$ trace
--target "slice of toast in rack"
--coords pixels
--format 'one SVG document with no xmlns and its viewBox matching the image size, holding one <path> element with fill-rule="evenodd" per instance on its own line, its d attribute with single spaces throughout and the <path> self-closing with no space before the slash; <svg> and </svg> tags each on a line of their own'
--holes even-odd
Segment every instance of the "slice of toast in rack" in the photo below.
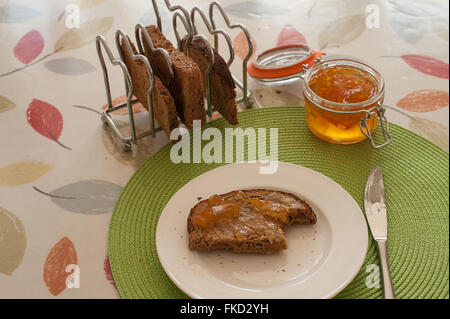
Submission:
<svg viewBox="0 0 450 319">
<path fill-rule="evenodd" d="M 156 26 L 151 25 L 146 28 L 155 48 L 163 48 L 168 52 L 173 65 L 174 74 L 174 78 L 171 82 L 169 81 L 167 72 L 162 72 L 158 65 L 164 63 L 161 56 L 152 52 L 144 40 L 144 51 L 151 64 L 153 69 L 157 76 L 161 78 L 164 83 L 170 82 L 168 87 L 174 99 L 179 117 L 188 129 L 193 129 L 193 120 L 201 120 L 202 124 L 206 122 L 206 114 L 204 104 L 204 93 L 202 81 L 202 75 L 199 67 L 194 61 L 183 53 L 178 51 Z"/>
<path fill-rule="evenodd" d="M 235 100 L 236 99 L 235 84 L 230 71 L 225 61 L 214 48 L 214 66 L 210 73 L 210 81 L 211 103 L 214 107 L 231 125 L 238 125 L 238 112 Z M 189 49 L 189 55 L 198 65 L 202 73 L 203 86 L 206 93 L 206 74 L 209 67 L 211 58 L 204 39 L 197 37 L 192 40 Z M 182 43 L 184 49 L 186 41 L 186 37 Z"/>
<path fill-rule="evenodd" d="M 174 101 L 168 89 L 166 88 L 158 77 L 154 74 L 154 88 L 152 96 L 153 108 L 154 117 L 164 131 L 169 137 L 172 130 L 178 127 L 178 116 Z M 143 62 L 138 60 L 134 61 L 127 49 L 123 38 L 121 42 L 121 47 L 124 57 L 124 62 L 129 70 L 134 90 L 134 94 L 144 107 L 148 110 L 148 91 L 150 88 L 150 79 L 146 68 Z M 133 43 L 130 41 L 131 46 L 134 54 L 138 53 Z"/>
</svg>

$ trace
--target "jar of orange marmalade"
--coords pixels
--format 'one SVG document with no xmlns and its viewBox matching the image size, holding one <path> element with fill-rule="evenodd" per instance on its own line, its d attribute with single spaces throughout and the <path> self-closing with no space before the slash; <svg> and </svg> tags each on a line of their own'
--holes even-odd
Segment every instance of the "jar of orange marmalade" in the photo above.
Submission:
<svg viewBox="0 0 450 319">
<path fill-rule="evenodd" d="M 391 139 L 388 129 L 388 123 L 385 117 L 385 110 L 383 106 L 384 92 L 384 81 L 380 74 L 373 68 L 361 62 L 349 59 L 332 59 L 319 62 L 304 72 L 303 76 L 304 80 L 303 91 L 305 103 L 305 109 L 307 124 L 312 133 L 321 139 L 336 144 L 353 144 L 369 138 L 374 148 L 380 148 L 390 143 Z M 384 143 L 380 145 L 375 145 L 372 135 L 379 121 L 384 137 Z"/>
<path fill-rule="evenodd" d="M 307 123 L 310 130 L 318 137 L 329 142 L 339 144 L 348 144 L 357 143 L 369 137 L 373 147 L 377 149 L 387 145 L 392 141 L 388 129 L 388 123 L 385 117 L 385 108 L 382 103 L 384 98 L 384 80 L 378 72 L 368 65 L 355 59 L 341 58 L 330 58 L 322 59 L 326 54 L 319 50 L 312 50 L 309 46 L 302 44 L 290 44 L 269 49 L 256 56 L 247 69 L 248 74 L 259 83 L 270 85 L 285 85 L 293 81 L 302 80 Z M 372 135 L 379 122 L 383 132 L 384 142 L 380 145 L 375 144 Z"/>
</svg>

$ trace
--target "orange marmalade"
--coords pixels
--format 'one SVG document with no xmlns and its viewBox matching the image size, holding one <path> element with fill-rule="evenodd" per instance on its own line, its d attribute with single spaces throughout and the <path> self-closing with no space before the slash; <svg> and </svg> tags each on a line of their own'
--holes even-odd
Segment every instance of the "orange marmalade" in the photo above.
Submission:
<svg viewBox="0 0 450 319">
<path fill-rule="evenodd" d="M 377 75 L 367 65 L 350 60 L 330 60 L 315 65 L 305 77 L 304 92 L 306 117 L 309 129 L 318 137 L 326 141 L 337 144 L 349 144 L 356 143 L 366 138 L 360 127 L 360 120 L 366 115 L 363 110 L 369 110 L 382 101 L 384 94 L 382 82 L 377 79 Z M 377 122 L 376 116 L 370 116 L 366 121 L 371 134 L 375 129 Z M 337 113 L 332 111 L 342 112 Z"/>
<path fill-rule="evenodd" d="M 199 213 L 193 220 L 196 225 L 202 228 L 205 228 L 213 226 L 217 223 L 234 219 L 240 216 L 240 211 L 243 210 L 245 211 L 252 210 L 261 214 L 271 216 L 278 219 L 282 218 L 287 215 L 289 209 L 290 208 L 282 204 L 256 198 L 245 198 L 238 192 L 234 197 L 223 200 L 220 196 L 216 195 L 213 196 L 208 199 L 208 207 Z"/>
<path fill-rule="evenodd" d="M 236 204 L 230 203 L 224 203 L 223 205 L 219 205 L 210 207 L 206 209 L 199 214 L 195 217 L 194 222 L 196 224 L 200 227 L 205 228 L 213 225 L 218 222 L 227 220 L 235 218 L 239 216 L 239 208 Z"/>
</svg>

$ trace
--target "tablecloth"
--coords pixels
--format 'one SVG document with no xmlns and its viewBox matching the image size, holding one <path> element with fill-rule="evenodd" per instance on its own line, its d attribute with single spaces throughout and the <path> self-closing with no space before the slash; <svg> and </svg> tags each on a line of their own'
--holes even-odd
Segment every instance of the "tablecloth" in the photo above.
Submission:
<svg viewBox="0 0 450 319">
<path fill-rule="evenodd" d="M 119 298 L 110 270 L 107 252 L 107 233 L 112 211 L 122 188 L 133 173 L 146 159 L 169 141 L 162 131 L 154 138 L 144 138 L 129 152 L 122 152 L 110 129 L 102 125 L 99 114 L 107 104 L 102 72 L 95 47 L 95 36 L 103 33 L 115 54 L 114 34 L 118 28 L 133 36 L 136 23 L 155 24 L 156 20 L 151 1 L 100 0 L 52 1 L 2 0 L 0 4 L 0 37 L 2 41 L 0 55 L 0 298 Z M 257 54 L 278 44 L 303 43 L 332 55 L 350 55 L 368 62 L 382 74 L 386 81 L 385 104 L 392 107 L 387 112 L 388 119 L 420 134 L 448 151 L 449 145 L 449 128 L 448 2 L 433 0 L 414 1 L 398 0 L 346 1 L 330 0 L 247 0 L 221 0 L 231 21 L 245 24 L 251 34 Z M 250 81 L 250 87 L 256 104 L 263 106 L 284 105 L 304 105 L 297 85 L 269 87 Z M 247 54 L 247 44 L 242 33 L 234 30 L 231 34 L 236 58 L 230 70 L 241 79 L 242 58 Z M 112 95 L 116 102 L 124 99 L 123 78 L 119 69 L 110 68 Z M 174 40 L 171 17 L 163 2 L 159 0 L 163 29 L 170 39 Z M 138 131 L 148 130 L 148 114 L 139 104 L 134 106 Z M 171 1 L 190 9 L 194 4 L 207 12 L 209 0 Z M 128 115 L 124 110 L 114 115 L 126 133 Z M 77 278 L 66 284 L 68 273 Z"/>
</svg>

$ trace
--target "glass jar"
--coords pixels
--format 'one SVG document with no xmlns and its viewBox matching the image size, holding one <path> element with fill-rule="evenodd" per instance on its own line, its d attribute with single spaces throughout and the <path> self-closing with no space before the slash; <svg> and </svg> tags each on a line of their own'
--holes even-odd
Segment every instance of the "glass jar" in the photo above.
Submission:
<svg viewBox="0 0 450 319">
<path fill-rule="evenodd" d="M 388 123 L 384 115 L 385 111 L 383 105 L 385 85 L 382 77 L 375 69 L 364 63 L 349 59 L 333 59 L 323 61 L 314 65 L 305 72 L 304 77 L 303 93 L 305 102 L 305 113 L 308 126 L 312 133 L 321 139 L 336 144 L 353 144 L 369 138 L 374 148 L 380 148 L 390 143 L 391 139 L 388 130 Z M 372 134 L 376 128 L 379 121 L 383 130 L 384 144 L 376 145 L 373 139 Z M 344 95 L 348 100 L 340 101 Z"/>
</svg>

